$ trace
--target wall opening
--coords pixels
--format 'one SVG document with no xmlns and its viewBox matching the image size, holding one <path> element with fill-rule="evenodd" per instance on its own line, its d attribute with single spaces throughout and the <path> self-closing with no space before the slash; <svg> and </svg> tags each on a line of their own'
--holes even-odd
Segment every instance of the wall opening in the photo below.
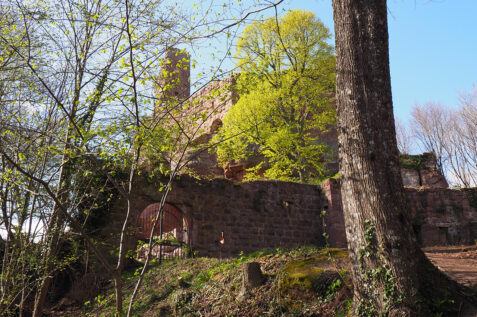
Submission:
<svg viewBox="0 0 477 317">
<path fill-rule="evenodd" d="M 413 224 L 413 230 L 416 237 L 417 241 L 419 245 L 422 245 L 422 226 L 419 224 Z"/>
<path fill-rule="evenodd" d="M 190 242 L 190 224 L 188 220 L 180 210 L 170 204 L 166 203 L 163 208 L 162 228 L 161 221 L 157 221 L 152 241 L 148 241 L 161 203 L 155 203 L 146 207 L 141 213 L 138 220 L 138 231 L 137 238 L 148 243 L 153 242 L 152 256 L 161 260 L 181 256 L 185 256 Z M 138 258 L 145 257 L 147 250 L 147 246 L 142 246 L 138 253 Z M 161 227 L 162 229 L 162 239 L 161 236 Z"/>
<path fill-rule="evenodd" d="M 448 227 L 439 227 L 439 245 L 448 245 L 449 243 L 448 231 Z"/>
<path fill-rule="evenodd" d="M 217 130 L 221 127 L 222 127 L 223 124 L 221 119 L 215 119 L 212 123 L 210 127 L 210 131 L 208 132 L 213 133 L 217 133 Z"/>
</svg>

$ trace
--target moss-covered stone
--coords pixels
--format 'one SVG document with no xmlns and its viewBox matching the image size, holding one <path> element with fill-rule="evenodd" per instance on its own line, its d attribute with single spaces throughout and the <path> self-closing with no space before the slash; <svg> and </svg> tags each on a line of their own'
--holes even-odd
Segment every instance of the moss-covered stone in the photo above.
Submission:
<svg viewBox="0 0 477 317">
<path fill-rule="evenodd" d="M 337 292 L 343 285 L 343 280 L 338 272 L 334 271 L 325 270 L 319 275 L 314 279 L 312 283 L 313 289 L 320 298 L 325 298 Z"/>
<path fill-rule="evenodd" d="M 429 159 L 426 155 L 427 153 L 420 155 L 415 155 L 401 154 L 400 157 L 400 164 L 402 168 L 415 169 L 417 170 L 422 168 L 424 165 L 423 163 L 427 161 Z"/>
<path fill-rule="evenodd" d="M 285 266 L 284 273 L 284 278 L 282 279 L 280 287 L 282 292 L 286 292 L 289 288 L 295 288 L 307 290 L 313 290 L 313 280 L 319 276 L 323 271 L 323 269 L 317 266 L 317 258 L 305 258 L 307 259 L 293 261 L 289 263 Z"/>
<path fill-rule="evenodd" d="M 348 251 L 345 249 L 339 249 L 329 248 L 327 249 L 323 249 L 319 254 L 315 256 L 289 262 L 285 267 L 283 271 L 283 277 L 280 283 L 280 290 L 283 295 L 291 289 L 296 289 L 310 291 L 321 297 L 322 296 L 326 296 L 328 289 L 336 282 L 339 277 L 337 272 L 326 270 L 323 267 L 324 262 L 348 256 Z"/>
</svg>

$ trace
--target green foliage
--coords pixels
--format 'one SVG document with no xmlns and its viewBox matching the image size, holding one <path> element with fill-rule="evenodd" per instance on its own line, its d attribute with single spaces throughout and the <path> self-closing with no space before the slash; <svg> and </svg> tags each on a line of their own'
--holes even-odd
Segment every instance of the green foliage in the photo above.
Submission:
<svg viewBox="0 0 477 317">
<path fill-rule="evenodd" d="M 84 224 L 84 230 L 89 236 L 94 237 L 107 222 L 114 204 L 119 196 L 119 191 L 109 182 L 108 177 L 119 182 L 127 176 L 126 172 L 120 164 L 110 159 L 99 159 L 94 163 L 86 159 L 80 159 L 76 161 L 78 172 L 74 174 L 73 179 L 77 191 L 83 194 L 82 200 L 78 203 L 76 219 Z"/>
<path fill-rule="evenodd" d="M 378 245 L 376 233 L 376 225 L 370 220 L 365 220 L 365 245 L 360 248 L 359 253 L 359 264 L 363 282 L 361 284 L 366 297 L 361 298 L 356 308 L 356 314 L 359 316 L 376 316 L 378 313 L 376 307 L 376 299 L 381 297 L 384 304 L 385 309 L 398 305 L 403 302 L 403 294 L 400 293 L 395 282 L 395 278 L 386 258 L 382 251 L 378 249 Z"/>
<path fill-rule="evenodd" d="M 241 160 L 256 157 L 266 158 L 264 162 L 249 170 L 248 178 L 253 179 L 262 175 L 271 179 L 307 182 L 316 182 L 328 174 L 322 165 L 330 155 L 330 149 L 316 137 L 317 132 L 325 132 L 329 126 L 335 124 L 335 115 L 331 97 L 334 93 L 334 69 L 335 61 L 332 47 L 326 42 L 330 37 L 329 31 L 312 13 L 299 10 L 289 12 L 277 22 L 273 18 L 255 22 L 246 27 L 239 41 L 236 56 L 242 74 L 238 77 L 236 89 L 241 97 L 224 118 L 222 128 L 213 141 L 219 143 L 217 152 L 219 161 L 223 164 L 231 160 Z"/>
<path fill-rule="evenodd" d="M 400 161 L 401 167 L 405 168 L 414 169 L 420 169 L 422 168 L 422 164 L 425 162 L 426 158 L 422 155 L 415 155 L 401 154 L 400 157 Z"/>
<path fill-rule="evenodd" d="M 241 264 L 263 256 L 280 253 L 280 249 L 270 250 L 272 249 L 267 249 L 259 251 L 253 252 L 245 256 L 242 251 L 239 257 L 235 259 L 231 262 L 223 262 L 218 265 L 213 267 L 208 270 L 202 271 L 197 277 L 194 282 L 192 286 L 193 289 L 197 289 L 202 287 L 213 277 L 218 274 L 228 271 L 241 265 Z"/>
</svg>

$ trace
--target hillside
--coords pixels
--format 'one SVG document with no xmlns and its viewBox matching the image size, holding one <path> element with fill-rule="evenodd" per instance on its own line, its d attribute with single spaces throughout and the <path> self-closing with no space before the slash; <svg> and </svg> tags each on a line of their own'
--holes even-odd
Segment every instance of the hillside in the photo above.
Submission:
<svg viewBox="0 0 477 317">
<path fill-rule="evenodd" d="M 349 271 L 349 261 L 346 249 L 318 249 L 313 246 L 287 250 L 279 249 L 261 251 L 236 258 L 222 259 L 201 257 L 197 258 L 171 260 L 162 264 L 153 263 L 147 275 L 134 305 L 134 316 L 334 316 L 350 316 L 352 287 Z M 425 252 L 432 262 L 454 280 L 473 289 L 477 289 L 477 245 L 462 247 L 451 246 L 426 248 Z M 51 316 L 114 316 L 114 302 L 113 284 L 105 285 L 102 293 L 91 300 L 81 303 L 64 300 L 49 311 Z M 254 288 L 243 289 L 243 264 L 250 262 L 259 262 L 264 278 L 262 286 Z M 435 298 L 432 305 L 437 316 L 477 316 L 477 311 L 471 307 L 460 307 L 460 312 L 454 311 L 451 303 L 445 298 L 439 299 Z M 136 282 L 135 270 L 133 269 L 123 275 L 126 284 L 123 289 L 127 303 Z"/>
<path fill-rule="evenodd" d="M 317 249 L 313 247 L 304 247 L 299 249 L 285 250 L 278 249 L 262 251 L 233 259 L 195 258 L 167 262 L 161 265 L 155 263 L 150 269 L 134 306 L 135 316 L 283 316 L 346 316 L 351 303 L 351 282 L 348 272 L 347 252 L 342 249 Z M 114 297 L 111 284 L 102 294 L 82 305 L 61 305 L 50 312 L 53 316 L 114 316 Z M 250 289 L 242 289 L 242 264 L 251 261 L 259 262 L 264 278 L 263 285 Z M 134 272 L 129 272 L 124 291 L 127 298 L 132 293 L 136 279 Z"/>
</svg>

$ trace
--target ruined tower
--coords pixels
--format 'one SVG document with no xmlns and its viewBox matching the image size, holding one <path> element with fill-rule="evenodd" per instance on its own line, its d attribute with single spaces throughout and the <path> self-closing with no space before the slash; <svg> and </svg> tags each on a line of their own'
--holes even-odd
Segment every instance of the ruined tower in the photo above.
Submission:
<svg viewBox="0 0 477 317">
<path fill-rule="evenodd" d="M 175 48 L 169 48 L 160 69 L 160 73 L 158 77 L 156 90 L 159 100 L 155 107 L 154 112 L 155 116 L 164 111 L 164 107 L 168 108 L 178 103 L 188 99 L 190 95 L 190 56 L 186 51 Z"/>
</svg>

